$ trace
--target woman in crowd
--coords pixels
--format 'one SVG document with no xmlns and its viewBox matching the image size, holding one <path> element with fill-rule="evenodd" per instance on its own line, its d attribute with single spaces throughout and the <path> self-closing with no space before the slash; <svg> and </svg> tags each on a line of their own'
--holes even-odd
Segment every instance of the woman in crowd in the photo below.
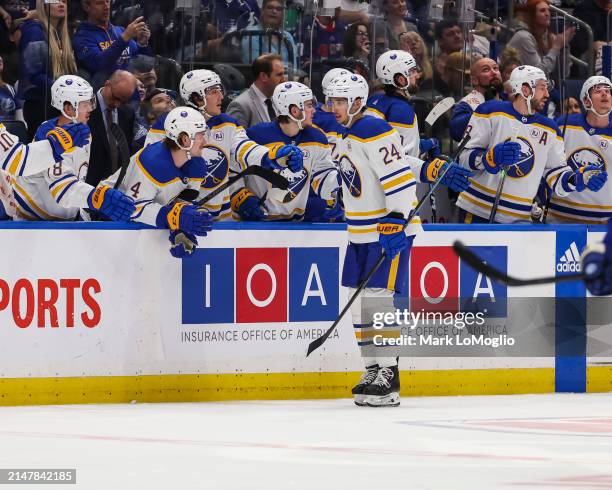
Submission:
<svg viewBox="0 0 612 490">
<path fill-rule="evenodd" d="M 67 0 L 62 0 L 54 4 L 45 4 L 44 0 L 37 0 L 36 6 L 37 20 L 28 20 L 21 25 L 21 38 L 19 46 L 21 71 L 19 86 L 20 97 L 24 100 L 23 110 L 31 139 L 40 124 L 47 119 L 55 112 L 50 109 L 50 98 L 48 94 L 53 82 L 62 75 L 75 74 L 77 70 L 67 24 Z"/>
<path fill-rule="evenodd" d="M 516 49 L 523 64 L 534 66 L 543 70 L 549 78 L 561 78 L 569 75 L 570 65 L 570 55 L 569 44 L 575 33 L 575 28 L 570 26 L 558 34 L 550 33 L 550 9 L 548 0 L 527 0 L 527 2 L 515 5 L 516 26 L 518 29 L 508 43 L 506 47 L 511 47 Z M 563 72 L 558 71 L 560 68 Z"/>
<path fill-rule="evenodd" d="M 367 25 L 360 23 L 352 23 L 347 28 L 344 37 L 343 48 L 344 56 L 347 58 L 352 58 L 367 63 L 370 55 L 371 50 L 370 33 Z"/>
<path fill-rule="evenodd" d="M 417 80 L 417 85 L 419 86 L 424 82 L 432 79 L 433 74 L 433 70 L 427 47 L 422 37 L 416 32 L 410 31 L 408 32 L 404 32 L 399 35 L 399 39 L 400 49 L 409 52 L 414 58 L 418 66 L 419 72 Z"/>
</svg>

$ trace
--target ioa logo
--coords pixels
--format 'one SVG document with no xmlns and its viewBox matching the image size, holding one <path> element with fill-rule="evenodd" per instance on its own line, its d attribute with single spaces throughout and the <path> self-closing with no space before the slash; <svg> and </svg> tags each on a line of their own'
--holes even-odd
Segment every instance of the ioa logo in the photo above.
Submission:
<svg viewBox="0 0 612 490">
<path fill-rule="evenodd" d="M 557 272 L 581 272 L 580 259 L 580 254 L 577 247 L 576 242 L 572 242 L 569 247 L 561 257 L 558 262 L 556 266 Z"/>
<path fill-rule="evenodd" d="M 198 248 L 190 259 L 182 261 L 182 324 L 275 323 L 325 321 L 333 321 L 339 312 L 339 249 L 335 247 L 284 247 L 280 248 Z"/>
<path fill-rule="evenodd" d="M 450 246 L 426 246 L 424 247 L 414 247 L 411 252 L 408 280 L 409 284 L 409 302 L 411 311 L 459 311 L 486 312 L 487 317 L 503 318 L 507 316 L 507 287 L 477 272 L 458 258 Z M 506 273 L 508 269 L 508 251 L 506 246 L 471 246 L 471 250 L 487 263 Z"/>
</svg>

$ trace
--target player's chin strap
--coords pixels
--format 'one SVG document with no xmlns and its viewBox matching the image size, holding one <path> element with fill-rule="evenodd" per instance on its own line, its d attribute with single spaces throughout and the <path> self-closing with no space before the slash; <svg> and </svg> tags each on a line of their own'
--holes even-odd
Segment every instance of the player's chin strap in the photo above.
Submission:
<svg viewBox="0 0 612 490">
<path fill-rule="evenodd" d="M 62 106 L 61 113 L 62 115 L 68 119 L 71 120 L 72 123 L 75 124 L 79 121 L 77 121 L 78 115 L 78 102 L 75 108 L 75 115 L 73 116 L 69 116 L 65 111 L 63 107 Z"/>
<path fill-rule="evenodd" d="M 532 108 L 531 101 L 533 97 L 533 88 L 531 94 L 527 97 L 525 97 L 522 93 L 520 94 L 526 101 L 527 111 L 529 116 L 533 115 L 534 113 Z"/>
<path fill-rule="evenodd" d="M 590 101 L 590 107 L 587 109 L 592 112 L 597 116 L 600 117 L 605 117 L 609 116 L 612 111 L 612 109 L 609 110 L 603 114 L 601 114 L 595 110 L 594 104 L 588 93 L 585 98 L 589 103 Z"/>
<path fill-rule="evenodd" d="M 191 155 L 191 150 L 193 147 L 195 143 L 195 137 L 193 138 L 189 138 L 191 143 L 189 147 L 184 147 L 179 143 L 180 138 L 177 139 L 176 143 L 179 148 L 180 149 L 186 151 L 187 159 L 191 161 L 192 156 Z"/>
<path fill-rule="evenodd" d="M 348 121 L 346 127 L 351 127 L 353 118 L 360 113 L 363 106 L 360 106 L 355 113 L 351 113 L 350 108 L 349 108 L 347 113 L 348 117 Z M 351 108 L 353 106 L 355 101 L 351 104 Z"/>
<path fill-rule="evenodd" d="M 301 119 L 297 119 L 292 116 L 290 115 L 292 114 L 288 114 L 288 117 L 298 125 L 298 129 L 301 131 L 303 128 L 302 122 L 306 119 L 306 114 L 304 109 L 302 107 L 302 117 Z"/>
<path fill-rule="evenodd" d="M 206 107 L 206 100 L 204 97 L 204 105 L 202 106 L 198 106 L 190 100 L 186 102 L 188 106 L 193 108 L 199 112 L 204 116 L 206 121 L 207 121 L 214 116 L 207 113 L 205 109 Z"/>
</svg>

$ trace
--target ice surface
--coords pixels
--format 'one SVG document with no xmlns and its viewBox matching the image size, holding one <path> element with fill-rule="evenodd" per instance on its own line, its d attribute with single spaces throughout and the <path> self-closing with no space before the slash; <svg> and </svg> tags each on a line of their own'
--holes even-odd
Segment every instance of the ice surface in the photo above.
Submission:
<svg viewBox="0 0 612 490">
<path fill-rule="evenodd" d="M 0 408 L 0 451 L 2 468 L 77 468 L 77 486 L 52 486 L 56 488 L 111 489 L 306 489 L 310 490 L 375 489 L 544 489 L 548 488 L 591 489 L 612 488 L 612 394 L 568 394 L 497 396 L 403 398 L 401 408 L 358 408 L 349 399 L 304 401 L 58 406 Z M 22 484 L 21 489 L 42 487 Z"/>
</svg>

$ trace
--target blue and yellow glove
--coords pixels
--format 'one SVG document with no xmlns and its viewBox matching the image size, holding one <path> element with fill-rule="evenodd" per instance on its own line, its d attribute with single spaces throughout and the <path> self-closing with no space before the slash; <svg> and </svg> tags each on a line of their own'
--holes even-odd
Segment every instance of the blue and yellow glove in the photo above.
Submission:
<svg viewBox="0 0 612 490">
<path fill-rule="evenodd" d="M 173 257 L 179 258 L 190 257 L 194 252 L 198 245 L 197 237 L 195 235 L 184 232 L 180 230 L 174 230 L 170 232 L 169 238 L 170 244 L 171 242 L 170 252 Z"/>
<path fill-rule="evenodd" d="M 262 165 L 264 168 L 277 169 L 281 169 L 286 166 L 294 173 L 298 172 L 303 169 L 303 153 L 301 149 L 296 146 L 290 145 L 277 145 L 270 149 L 268 153 L 262 161 Z"/>
<path fill-rule="evenodd" d="M 259 221 L 265 218 L 265 215 L 261 207 L 259 198 L 244 186 L 232 195 L 230 203 L 233 211 L 239 214 L 240 218 L 245 221 Z"/>
<path fill-rule="evenodd" d="M 489 173 L 496 174 L 504 167 L 516 164 L 520 158 L 520 144 L 516 142 L 506 141 L 507 142 L 499 143 L 487 151 L 483 159 L 484 167 Z"/>
<path fill-rule="evenodd" d="M 129 221 L 136 208 L 133 200 L 121 192 L 103 184 L 100 184 L 91 191 L 87 199 L 89 209 L 100 213 L 110 220 L 124 222 Z"/>
<path fill-rule="evenodd" d="M 441 175 L 443 175 L 441 183 L 456 192 L 461 192 L 468 188 L 470 184 L 469 179 L 472 175 L 471 171 L 453 162 L 449 163 L 444 160 L 437 158 L 424 164 L 421 171 L 421 181 L 436 182 Z M 445 174 L 445 172 L 450 164 L 450 169 Z"/>
<path fill-rule="evenodd" d="M 440 143 L 437 138 L 429 138 L 427 139 L 420 139 L 419 148 L 420 154 L 427 153 L 429 154 L 429 157 L 434 158 L 441 154 Z"/>
<path fill-rule="evenodd" d="M 577 192 L 581 192 L 587 189 L 596 192 L 600 190 L 605 184 L 607 180 L 607 171 L 602 171 L 600 167 L 596 165 L 587 165 L 578 169 L 573 176 L 576 189 Z"/>
<path fill-rule="evenodd" d="M 200 211 L 198 207 L 184 202 L 180 202 L 173 204 L 169 204 L 161 208 L 156 219 L 156 224 L 158 228 L 174 230 L 181 230 L 186 233 L 201 236 L 206 236 L 208 232 L 212 230 L 212 217 L 208 212 Z"/>
<path fill-rule="evenodd" d="M 53 156 L 56 162 L 62 161 L 64 153 L 75 147 L 83 147 L 88 143 L 91 133 L 89 128 L 87 125 L 80 123 L 76 123 L 54 128 L 47 133 L 46 138 L 51 145 Z"/>
<path fill-rule="evenodd" d="M 408 239 L 404 231 L 407 222 L 401 213 L 393 212 L 378 220 L 377 230 L 379 234 L 379 242 L 383 248 L 388 259 L 392 259 L 408 246 Z"/>
</svg>

